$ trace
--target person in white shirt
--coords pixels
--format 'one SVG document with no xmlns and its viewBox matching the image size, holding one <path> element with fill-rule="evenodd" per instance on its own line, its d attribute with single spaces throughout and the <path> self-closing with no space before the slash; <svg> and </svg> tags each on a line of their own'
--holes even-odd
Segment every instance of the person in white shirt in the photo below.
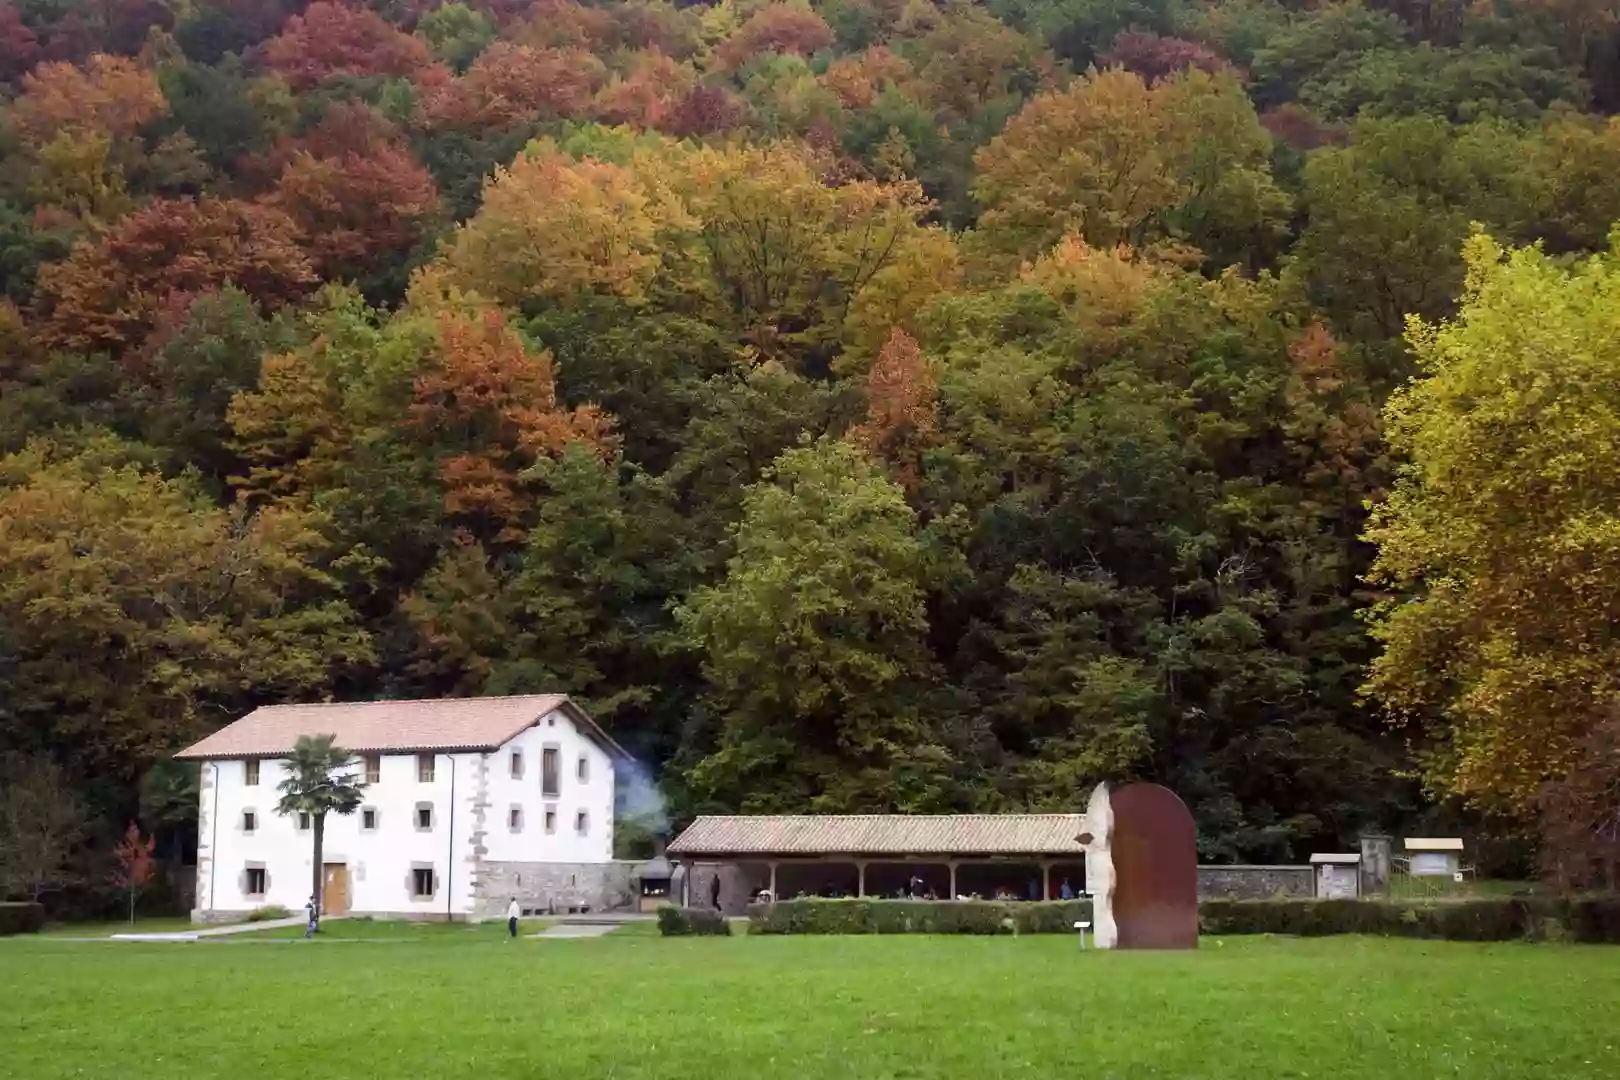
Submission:
<svg viewBox="0 0 1620 1080">
<path fill-rule="evenodd" d="M 518 922 L 521 915 L 521 910 L 515 895 L 511 900 L 507 912 L 507 919 L 510 938 L 514 939 L 517 935 Z"/>
</svg>

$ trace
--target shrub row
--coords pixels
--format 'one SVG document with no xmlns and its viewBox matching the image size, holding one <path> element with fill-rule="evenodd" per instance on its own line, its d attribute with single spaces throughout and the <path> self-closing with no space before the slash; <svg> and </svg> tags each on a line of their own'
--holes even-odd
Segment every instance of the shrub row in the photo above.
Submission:
<svg viewBox="0 0 1620 1080">
<path fill-rule="evenodd" d="M 884 900 L 880 899 L 800 899 L 752 906 L 749 912 L 751 934 L 895 934 L 910 933 L 987 935 L 1021 933 L 1073 933 L 1073 922 L 1091 919 L 1090 901 L 1029 902 Z"/>
<path fill-rule="evenodd" d="M 659 931 L 664 936 L 730 936 L 731 928 L 728 919 L 720 912 L 707 908 L 685 908 L 673 905 L 664 905 L 657 910 Z"/>
<path fill-rule="evenodd" d="M 45 915 L 43 905 L 32 902 L 0 902 L 0 936 L 37 932 L 45 925 Z"/>
<path fill-rule="evenodd" d="M 1564 898 L 1514 897 L 1414 903 L 1344 899 L 1205 900 L 1199 904 L 1201 932 L 1212 935 L 1279 934 L 1306 936 L 1361 934 L 1461 941 L 1556 940 L 1620 944 L 1620 896 Z"/>
<path fill-rule="evenodd" d="M 1368 900 L 1269 899 L 1265 900 L 1206 899 L 1199 904 L 1201 933 L 1212 935 L 1275 934 L 1305 936 L 1360 934 L 1462 941 L 1552 940 L 1620 944 L 1620 896 L 1562 898 L 1513 897 L 1420 903 L 1402 903 Z M 802 899 L 750 907 L 750 934 L 952 934 L 1073 933 L 1074 921 L 1092 921 L 1091 904 L 1085 900 L 1040 903 L 973 901 L 938 902 L 871 899 Z M 713 912 L 695 913 L 717 918 Z"/>
</svg>

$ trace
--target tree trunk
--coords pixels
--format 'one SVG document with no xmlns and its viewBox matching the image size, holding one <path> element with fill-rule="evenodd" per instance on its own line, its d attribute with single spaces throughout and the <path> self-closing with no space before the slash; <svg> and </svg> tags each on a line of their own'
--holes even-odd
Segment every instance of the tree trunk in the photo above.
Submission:
<svg viewBox="0 0 1620 1080">
<path fill-rule="evenodd" d="M 135 892 L 132 887 L 129 892 L 129 923 L 133 926 L 135 922 Z"/>
<path fill-rule="evenodd" d="M 323 871 L 324 813 L 313 814 L 313 854 L 312 877 L 312 895 L 314 907 L 317 917 L 321 913 L 323 904 Z"/>
</svg>

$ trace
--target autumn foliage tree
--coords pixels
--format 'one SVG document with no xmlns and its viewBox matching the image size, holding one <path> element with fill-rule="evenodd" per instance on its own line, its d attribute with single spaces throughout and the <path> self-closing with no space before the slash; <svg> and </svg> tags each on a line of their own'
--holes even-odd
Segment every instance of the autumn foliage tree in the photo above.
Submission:
<svg viewBox="0 0 1620 1080">
<path fill-rule="evenodd" d="M 424 239 L 438 212 L 438 190 L 433 178 L 402 142 L 372 135 L 351 146 L 331 145 L 335 140 L 310 140 L 309 148 L 293 151 L 267 203 L 287 213 L 298 226 L 317 274 L 327 280 L 367 280 L 386 273 Z"/>
<path fill-rule="evenodd" d="M 579 49 L 539 48 L 499 41 L 480 54 L 463 76 L 427 90 L 423 96 L 423 111 L 430 125 L 453 129 L 475 129 L 506 126 L 529 120 L 583 115 L 598 88 L 606 81 L 606 67 L 590 53 Z"/>
<path fill-rule="evenodd" d="M 593 293 L 633 298 L 641 296 L 661 264 L 661 232 L 682 219 L 681 209 L 648 172 L 590 158 L 576 160 L 553 148 L 540 147 L 498 170 L 486 186 L 483 204 L 478 213 L 458 230 L 445 255 L 447 266 L 457 283 L 504 303 L 519 305 L 530 299 L 562 302 Z"/>
<path fill-rule="evenodd" d="M 1192 70 L 1150 87 L 1136 73 L 1112 70 L 1088 75 L 1068 89 L 1036 96 L 977 157 L 973 193 L 985 208 L 982 220 L 986 242 L 1030 258 L 1072 228 L 1091 244 L 1107 246 L 1123 242 L 1137 246 L 1169 238 L 1185 238 L 1218 258 L 1249 252 L 1279 235 L 1287 201 L 1269 174 L 1271 142 L 1239 84 L 1232 78 Z"/>
<path fill-rule="evenodd" d="M 110 139 L 126 138 L 169 110 L 156 77 L 128 58 L 96 54 L 81 67 L 65 62 L 45 63 L 23 78 L 21 92 L 11 107 L 11 121 L 25 138 L 38 146 L 64 132 L 98 134 Z"/>
<path fill-rule="evenodd" d="M 265 67 L 281 76 L 294 88 L 306 89 L 332 77 L 384 75 L 410 78 L 433 64 L 426 42 L 397 30 L 375 12 L 367 8 L 320 0 L 288 20 L 280 35 L 262 45 L 262 59 Z"/>
<path fill-rule="evenodd" d="M 79 241 L 68 260 L 41 269 L 36 303 L 40 338 L 52 347 L 77 350 L 122 349 L 136 345 L 151 328 L 161 306 L 174 295 L 199 293 L 233 284 L 271 310 L 305 295 L 317 278 L 302 248 L 297 224 L 279 209 L 209 196 L 202 199 L 154 200 L 126 217 L 101 236 Z"/>
<path fill-rule="evenodd" d="M 437 325 L 439 343 L 427 369 L 416 377 L 409 416 L 420 437 L 439 449 L 447 512 L 479 536 L 502 543 L 520 539 L 530 499 L 523 491 L 522 472 L 543 456 L 555 455 L 579 442 L 606 454 L 616 445 L 610 418 L 592 405 L 566 409 L 557 401 L 552 359 L 549 353 L 532 354 L 497 312 L 489 312 L 479 317 L 440 315 Z"/>
<path fill-rule="evenodd" d="M 806 5 L 791 3 L 772 3 L 760 8 L 743 23 L 717 50 L 717 59 L 723 68 L 733 70 L 741 67 L 754 57 L 770 53 L 808 56 L 831 45 L 834 39 L 833 32 L 826 22 Z"/>
<path fill-rule="evenodd" d="M 917 482 L 922 452 L 938 431 L 938 386 L 918 343 L 901 329 L 894 330 L 867 374 L 865 388 L 867 419 L 850 432 L 850 440 L 877 458 L 886 460 L 894 467 L 898 481 L 908 489 Z"/>
<path fill-rule="evenodd" d="M 1597 764 L 1583 757 L 1584 742 L 1620 692 L 1620 663 L 1611 629 L 1620 603 L 1619 436 L 1620 353 L 1611 330 L 1613 305 L 1620 292 L 1620 257 L 1607 253 L 1566 269 L 1534 249 L 1506 252 L 1482 234 L 1469 241 L 1467 288 L 1458 320 L 1437 324 L 1413 322 L 1408 333 L 1423 375 L 1393 396 L 1385 412 L 1390 445 L 1407 460 L 1386 502 L 1376 508 L 1366 537 L 1379 546 L 1373 579 L 1394 594 L 1377 609 L 1376 635 L 1384 650 L 1372 665 L 1369 690 L 1394 716 L 1422 726 L 1433 737 L 1425 771 L 1435 789 L 1525 812 L 1545 784 Z"/>
<path fill-rule="evenodd" d="M 114 887 L 127 895 L 129 922 L 134 924 L 136 902 L 140 892 L 151 882 L 155 867 L 153 856 L 155 836 L 143 836 L 138 824 L 130 822 L 122 839 L 113 850 L 114 867 L 110 880 Z"/>
</svg>

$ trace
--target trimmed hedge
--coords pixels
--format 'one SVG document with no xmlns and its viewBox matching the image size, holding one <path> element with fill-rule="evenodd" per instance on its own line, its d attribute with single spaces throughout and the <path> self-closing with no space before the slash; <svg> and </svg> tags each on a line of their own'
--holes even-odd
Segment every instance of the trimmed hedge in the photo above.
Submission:
<svg viewBox="0 0 1620 1080">
<path fill-rule="evenodd" d="M 1272 934 L 1302 936 L 1353 934 L 1462 941 L 1554 940 L 1620 944 L 1620 896 L 1596 896 L 1567 898 L 1513 897 L 1417 903 L 1346 899 L 1324 900 L 1293 898 L 1253 900 L 1208 899 L 1199 903 L 1201 933 L 1212 935 Z M 870 899 L 803 899 L 751 906 L 749 934 L 1072 934 L 1074 921 L 1092 921 L 1091 903 L 1085 900 L 1056 902 L 922 901 Z"/>
<path fill-rule="evenodd" d="M 1564 898 L 1512 897 L 1416 903 L 1345 899 L 1204 900 L 1199 904 L 1201 932 L 1213 935 L 1276 934 L 1304 936 L 1358 934 L 1460 941 L 1558 940 L 1620 944 L 1620 896 Z"/>
<path fill-rule="evenodd" d="M 721 913 L 710 908 L 685 908 L 672 905 L 661 906 L 657 914 L 660 933 L 664 936 L 729 936 L 732 930 L 728 919 Z"/>
<path fill-rule="evenodd" d="M 35 933 L 43 928 L 45 921 L 44 909 L 42 905 L 32 902 L 0 902 L 0 936 Z"/>
<path fill-rule="evenodd" d="M 749 909 L 749 934 L 897 934 L 910 933 L 987 935 L 1023 933 L 1073 933 L 1073 922 L 1091 920 L 1090 901 L 1028 902 L 888 900 L 884 899 L 823 899 L 807 898 L 755 905 Z"/>
</svg>

